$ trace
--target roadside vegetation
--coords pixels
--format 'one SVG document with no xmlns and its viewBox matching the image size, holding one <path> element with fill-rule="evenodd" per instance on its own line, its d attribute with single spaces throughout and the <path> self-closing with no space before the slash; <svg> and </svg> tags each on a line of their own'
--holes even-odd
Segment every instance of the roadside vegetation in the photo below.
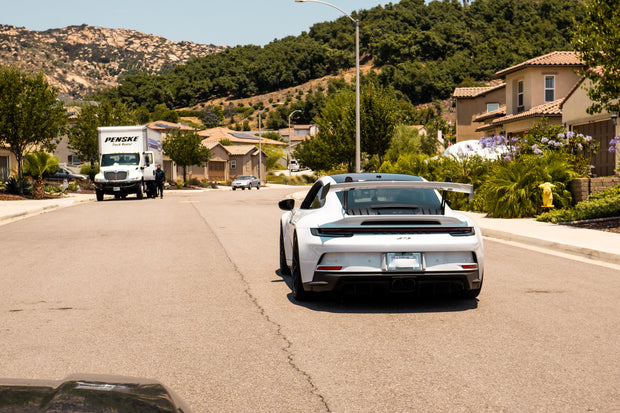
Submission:
<svg viewBox="0 0 620 413">
<path fill-rule="evenodd" d="M 570 182 L 577 177 L 587 176 L 588 171 L 584 166 L 591 155 L 599 149 L 594 141 L 589 137 L 578 134 L 558 132 L 557 126 L 550 125 L 543 120 L 520 138 L 508 139 L 502 136 L 481 139 L 481 144 L 491 153 L 495 153 L 497 147 L 506 148 L 504 153 L 496 160 L 473 156 L 461 158 L 404 153 L 397 156 L 393 155 L 382 164 L 378 172 L 406 173 L 421 176 L 429 180 L 440 181 L 450 179 L 454 182 L 473 184 L 476 191 L 472 202 L 460 194 L 449 194 L 454 208 L 483 212 L 493 217 L 504 218 L 532 217 L 542 212 L 542 190 L 537 186 L 548 181 L 554 185 L 553 198 L 556 208 L 571 207 L 572 197 L 567 189 Z"/>
<path fill-rule="evenodd" d="M 620 185 L 617 185 L 612 188 L 589 196 L 587 200 L 579 203 L 574 207 L 563 209 L 558 209 L 543 213 L 537 217 L 538 221 L 557 223 L 564 222 L 568 222 L 601 218 L 616 217 L 620 217 Z"/>
</svg>

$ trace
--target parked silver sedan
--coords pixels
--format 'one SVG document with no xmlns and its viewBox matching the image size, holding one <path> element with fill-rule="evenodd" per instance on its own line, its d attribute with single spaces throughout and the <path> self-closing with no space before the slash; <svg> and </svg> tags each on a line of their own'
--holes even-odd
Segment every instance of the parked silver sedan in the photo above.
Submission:
<svg viewBox="0 0 620 413">
<path fill-rule="evenodd" d="M 252 175 L 244 175 L 236 178 L 232 183 L 232 190 L 235 190 L 240 187 L 243 191 L 247 188 L 249 191 L 252 187 L 256 187 L 256 189 L 260 189 L 260 180 Z"/>
</svg>

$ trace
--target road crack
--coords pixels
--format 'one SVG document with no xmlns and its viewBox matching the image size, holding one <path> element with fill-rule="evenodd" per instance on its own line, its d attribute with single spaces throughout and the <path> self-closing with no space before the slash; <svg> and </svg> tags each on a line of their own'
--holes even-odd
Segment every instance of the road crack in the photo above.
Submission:
<svg viewBox="0 0 620 413">
<path fill-rule="evenodd" d="M 192 205 L 201 217 L 219 245 L 221 246 L 226 258 L 241 281 L 244 287 L 244 292 L 259 312 L 262 318 L 263 318 L 276 329 L 276 335 L 285 343 L 281 348 L 286 355 L 289 366 L 303 377 L 310 387 L 312 395 L 316 396 L 324 407 L 326 412 L 331 413 L 331 409 L 324 397 L 320 392 L 311 375 L 298 366 L 295 361 L 294 354 L 292 350 L 293 343 L 282 331 L 282 325 L 270 317 L 263 306 L 259 303 L 257 298 L 252 292 L 248 281 L 243 273 L 236 264 L 225 247 L 224 244 L 207 220 L 200 212 L 195 205 Z"/>
</svg>

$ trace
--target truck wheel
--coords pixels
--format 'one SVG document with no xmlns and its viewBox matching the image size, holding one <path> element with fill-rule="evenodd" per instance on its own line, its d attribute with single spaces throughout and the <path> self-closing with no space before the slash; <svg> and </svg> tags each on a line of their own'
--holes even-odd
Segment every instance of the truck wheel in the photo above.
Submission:
<svg viewBox="0 0 620 413">
<path fill-rule="evenodd" d="M 104 196 L 103 191 L 99 190 L 96 190 L 96 197 L 97 201 L 103 201 Z"/>
<path fill-rule="evenodd" d="M 143 192 L 142 185 L 139 185 L 137 191 L 136 196 L 137 194 L 137 199 L 142 199 L 143 197 Z"/>
</svg>

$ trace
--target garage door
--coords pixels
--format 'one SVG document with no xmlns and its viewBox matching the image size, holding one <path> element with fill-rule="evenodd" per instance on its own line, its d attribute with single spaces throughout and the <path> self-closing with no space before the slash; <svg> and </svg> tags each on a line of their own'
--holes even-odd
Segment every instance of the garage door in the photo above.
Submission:
<svg viewBox="0 0 620 413">
<path fill-rule="evenodd" d="M 591 161 L 594 168 L 592 173 L 596 176 L 609 176 L 614 175 L 615 163 L 615 154 L 608 151 L 610 141 L 614 136 L 615 128 L 610 121 L 606 121 L 574 126 L 573 129 L 576 133 L 580 133 L 591 136 L 599 142 L 600 148 L 599 153 L 593 156 Z"/>
<path fill-rule="evenodd" d="M 208 161 L 208 179 L 211 181 L 215 181 L 219 182 L 227 180 L 225 174 L 226 163 L 225 161 Z"/>
</svg>

